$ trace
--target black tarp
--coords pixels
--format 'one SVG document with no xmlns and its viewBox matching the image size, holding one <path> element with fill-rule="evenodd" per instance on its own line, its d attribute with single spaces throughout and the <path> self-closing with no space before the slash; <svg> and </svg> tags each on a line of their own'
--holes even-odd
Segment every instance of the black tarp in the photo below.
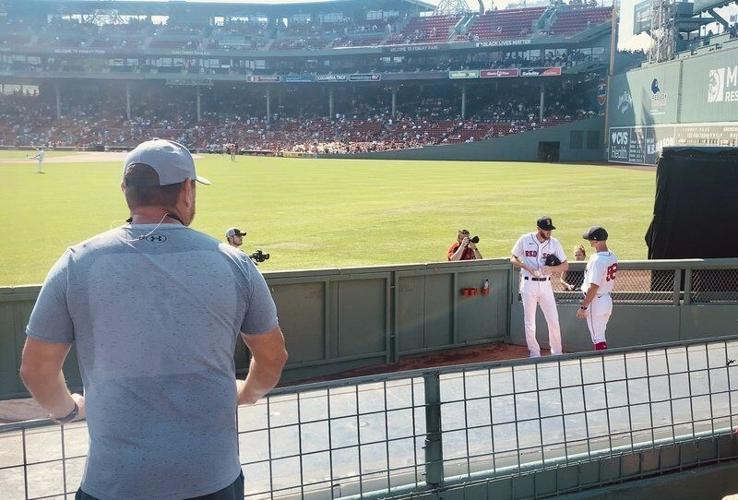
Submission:
<svg viewBox="0 0 738 500">
<path fill-rule="evenodd" d="M 664 149 L 658 163 L 656 181 L 657 185 L 653 219 L 646 234 L 649 259 L 724 258 L 738 257 L 738 148 L 705 147 L 701 148 L 673 147 Z"/>
</svg>

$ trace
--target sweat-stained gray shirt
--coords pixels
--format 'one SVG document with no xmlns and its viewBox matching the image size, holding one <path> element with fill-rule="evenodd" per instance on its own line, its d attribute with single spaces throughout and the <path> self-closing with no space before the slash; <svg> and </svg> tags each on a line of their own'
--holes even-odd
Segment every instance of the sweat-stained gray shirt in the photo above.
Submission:
<svg viewBox="0 0 738 500">
<path fill-rule="evenodd" d="M 90 447 L 81 487 L 85 492 L 102 500 L 177 499 L 207 495 L 228 486 L 241 474 L 237 445 L 234 351 L 241 332 L 255 334 L 268 332 L 278 325 L 275 305 L 263 277 L 245 254 L 206 235 L 178 224 L 144 224 L 124 226 L 101 234 L 68 249 L 50 270 L 29 320 L 27 336 L 54 343 L 74 343 L 84 386 Z"/>
</svg>

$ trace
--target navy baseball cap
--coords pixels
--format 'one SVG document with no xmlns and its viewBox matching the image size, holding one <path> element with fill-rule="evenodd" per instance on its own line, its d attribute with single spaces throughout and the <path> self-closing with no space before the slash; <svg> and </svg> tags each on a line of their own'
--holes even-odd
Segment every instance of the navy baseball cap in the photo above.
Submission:
<svg viewBox="0 0 738 500">
<path fill-rule="evenodd" d="M 583 235 L 583 239 L 591 241 L 606 241 L 608 238 L 608 233 L 603 227 L 599 226 L 593 226 L 588 229 Z"/>
<path fill-rule="evenodd" d="M 538 227 L 543 230 L 547 231 L 556 229 L 556 228 L 553 224 L 551 218 L 547 216 L 543 216 L 537 220 L 537 227 Z"/>
<path fill-rule="evenodd" d="M 196 174 L 194 160 L 188 149 L 183 145 L 173 141 L 155 138 L 140 144 L 128 154 L 124 162 L 123 173 L 124 177 L 129 166 L 136 164 L 141 164 L 149 166 L 158 174 L 160 186 L 182 183 L 186 178 L 207 185 L 211 184 L 209 180 Z"/>
</svg>

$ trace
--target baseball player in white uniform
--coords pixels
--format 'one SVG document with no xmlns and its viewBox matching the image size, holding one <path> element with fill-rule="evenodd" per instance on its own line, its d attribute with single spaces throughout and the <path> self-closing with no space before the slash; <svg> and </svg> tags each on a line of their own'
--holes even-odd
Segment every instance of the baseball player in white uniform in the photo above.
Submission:
<svg viewBox="0 0 738 500">
<path fill-rule="evenodd" d="M 36 159 L 37 161 L 37 173 L 44 173 L 43 170 L 43 163 L 45 152 L 43 148 L 38 148 L 35 155 L 30 157 L 26 157 L 29 159 Z"/>
<path fill-rule="evenodd" d="M 596 251 L 590 258 L 587 264 L 581 289 L 585 295 L 582 303 L 576 314 L 578 318 L 587 320 L 588 327 L 595 350 L 603 350 L 607 348 L 605 333 L 607 324 L 612 312 L 612 299 L 610 295 L 614 287 L 618 265 L 616 255 L 609 250 L 607 245 L 608 233 L 603 227 L 595 226 L 582 235 Z"/>
<path fill-rule="evenodd" d="M 518 240 L 512 250 L 511 262 L 513 266 L 521 269 L 520 282 L 520 291 L 523 303 L 525 334 L 530 357 L 540 357 L 540 347 L 536 338 L 536 309 L 539 304 L 548 325 L 549 341 L 551 354 L 562 354 L 562 345 L 558 314 L 551 282 L 551 274 L 555 272 L 560 273 L 568 270 L 568 263 L 563 248 L 557 239 L 551 237 L 551 233 L 555 228 L 550 217 L 544 216 L 537 220 L 537 231 L 523 235 Z M 546 256 L 555 255 L 561 263 L 555 266 L 545 266 Z"/>
</svg>

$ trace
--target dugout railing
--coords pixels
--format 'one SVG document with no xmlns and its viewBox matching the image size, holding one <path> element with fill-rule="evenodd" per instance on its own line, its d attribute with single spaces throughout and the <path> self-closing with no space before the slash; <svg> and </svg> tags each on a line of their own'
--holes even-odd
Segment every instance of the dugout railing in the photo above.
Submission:
<svg viewBox="0 0 738 500">
<path fill-rule="evenodd" d="M 524 345 L 522 305 L 518 295 L 518 276 L 506 258 L 475 261 L 342 269 L 272 272 L 265 275 L 278 307 L 281 324 L 286 334 L 290 356 L 283 380 L 287 382 L 335 373 L 354 368 L 393 362 L 404 356 L 492 342 L 507 342 Z M 738 334 L 738 259 L 711 260 L 647 261 L 624 261 L 619 265 L 613 315 L 608 325 L 608 343 L 612 348 Z M 0 399 L 28 396 L 18 374 L 26 323 L 39 292 L 40 286 L 0 287 Z M 565 352 L 591 350 L 591 342 L 584 322 L 574 317 L 582 293 L 567 291 L 554 279 Z M 78 388 L 81 384 L 75 355 L 73 350 L 65 366 L 65 373 L 71 385 Z M 242 374 L 248 366 L 245 347 L 239 346 L 236 356 L 237 367 Z M 538 330 L 540 343 L 546 345 L 546 325 L 539 313 Z M 572 262 L 571 272 L 582 271 L 584 264 Z M 461 294 L 468 289 L 476 289 L 476 295 Z M 489 295 L 482 292 L 485 282 L 489 283 Z"/>
<path fill-rule="evenodd" d="M 537 498 L 572 492 L 738 459 L 734 431 L 738 414 L 738 336 L 719 338 L 541 358 L 436 368 L 355 378 L 277 389 L 259 403 L 238 408 L 238 435 L 242 465 L 246 479 L 246 498 L 327 498 L 432 497 L 440 492 L 459 489 L 469 495 L 476 487 L 494 497 Z M 87 431 L 84 421 L 61 426 L 45 421 L 0 425 L 0 481 L 5 499 L 71 498 L 79 485 L 87 448 Z"/>
</svg>

